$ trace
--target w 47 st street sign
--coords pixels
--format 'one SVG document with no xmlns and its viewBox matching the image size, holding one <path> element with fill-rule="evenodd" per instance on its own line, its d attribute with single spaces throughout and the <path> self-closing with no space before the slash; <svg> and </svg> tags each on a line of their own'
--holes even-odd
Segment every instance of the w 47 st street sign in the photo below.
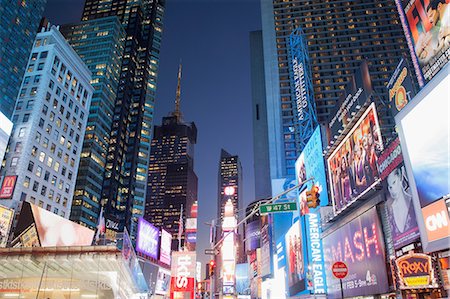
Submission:
<svg viewBox="0 0 450 299">
<path fill-rule="evenodd" d="M 286 203 L 268 204 L 264 205 L 260 205 L 259 209 L 261 214 L 274 213 L 280 212 L 280 213 L 284 212 L 288 212 L 297 211 L 297 203 L 295 202 L 284 202 Z"/>
</svg>

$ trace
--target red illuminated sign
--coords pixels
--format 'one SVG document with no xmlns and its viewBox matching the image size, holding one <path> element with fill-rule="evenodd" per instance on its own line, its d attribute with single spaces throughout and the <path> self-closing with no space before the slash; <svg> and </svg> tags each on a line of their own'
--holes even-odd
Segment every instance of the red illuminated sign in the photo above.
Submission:
<svg viewBox="0 0 450 299">
<path fill-rule="evenodd" d="M 17 178 L 17 176 L 5 176 L 3 181 L 2 186 L 0 190 L 0 199 L 8 199 L 12 198 L 16 182 Z"/>
</svg>

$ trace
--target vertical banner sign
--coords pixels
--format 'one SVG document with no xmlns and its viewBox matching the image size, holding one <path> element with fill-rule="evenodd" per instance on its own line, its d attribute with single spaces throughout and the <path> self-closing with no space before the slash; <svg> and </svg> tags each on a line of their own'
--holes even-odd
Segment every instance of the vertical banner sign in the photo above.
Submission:
<svg viewBox="0 0 450 299">
<path fill-rule="evenodd" d="M 5 247 L 6 247 L 7 242 L 9 234 L 10 227 L 12 223 L 14 212 L 12 209 L 9 209 L 0 205 L 0 248 Z"/>
<path fill-rule="evenodd" d="M 11 199 L 13 195 L 15 186 L 16 184 L 17 176 L 13 175 L 15 176 L 6 176 L 4 177 L 0 191 L 0 199 Z"/>
<path fill-rule="evenodd" d="M 195 284 L 196 262 L 196 252 L 182 251 L 184 252 L 173 252 L 172 255 L 171 278 L 170 297 L 171 299 L 182 298 L 187 298 L 194 299 Z"/>
<path fill-rule="evenodd" d="M 426 0 L 396 0 L 397 7 L 399 11 L 403 27 L 407 38 L 410 51 L 418 73 L 422 73 L 426 84 L 448 63 L 450 56 L 450 0 Z M 422 78 L 419 75 L 419 83 L 423 84 Z"/>
<path fill-rule="evenodd" d="M 310 268 L 308 270 L 312 280 L 313 284 L 313 293 L 317 295 L 321 294 L 325 295 L 327 291 L 326 280 L 326 276 L 324 262 L 321 231 L 320 216 L 319 212 L 311 212 L 306 215 L 306 222 L 308 237 L 308 245 L 307 247 L 309 260 L 309 264 Z"/>
</svg>

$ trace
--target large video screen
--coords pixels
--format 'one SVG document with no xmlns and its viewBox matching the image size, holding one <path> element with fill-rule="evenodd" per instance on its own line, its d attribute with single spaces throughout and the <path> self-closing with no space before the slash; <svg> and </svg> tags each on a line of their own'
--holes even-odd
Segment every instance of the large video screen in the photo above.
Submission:
<svg viewBox="0 0 450 299">
<path fill-rule="evenodd" d="M 8 239 L 10 227 L 13 219 L 14 212 L 13 210 L 0 205 L 0 248 L 2 247 L 6 247 L 6 246 Z"/>
<path fill-rule="evenodd" d="M 349 206 L 362 194 L 378 180 L 379 176 L 377 166 L 377 162 L 379 154 L 383 148 L 381 134 L 375 105 L 373 102 L 367 109 L 355 125 L 333 152 L 327 160 L 329 176 L 334 212 L 337 214 Z"/>
<path fill-rule="evenodd" d="M 408 111 L 398 115 L 397 122 L 400 126 L 403 133 L 403 137 L 401 145 L 404 150 L 405 161 L 409 160 L 414 178 L 421 207 L 424 207 L 445 196 L 450 194 L 450 129 L 449 113 L 450 109 L 449 92 L 450 80 L 449 67 L 445 70 L 446 76 L 435 86 L 428 86 L 420 92 L 418 96 L 424 98 Z"/>
<path fill-rule="evenodd" d="M 37 230 L 40 242 L 42 247 L 65 246 L 88 246 L 92 245 L 94 235 L 94 231 L 78 224 L 39 207 L 31 204 L 31 207 Z"/>
<path fill-rule="evenodd" d="M 160 255 L 160 261 L 168 265 L 170 265 L 171 259 L 171 251 L 172 235 L 168 232 L 162 228 L 161 232 L 161 236 Z"/>
<path fill-rule="evenodd" d="M 136 245 L 136 251 L 156 259 L 158 258 L 159 234 L 159 230 L 154 226 L 150 223 L 142 218 L 139 218 L 138 223 L 138 229 Z"/>
<path fill-rule="evenodd" d="M 292 296 L 296 294 L 305 289 L 304 278 L 305 280 L 305 260 L 303 240 L 302 232 L 301 227 L 301 221 L 297 221 L 297 222 L 293 224 L 285 236 L 286 256 L 286 262 L 287 266 L 286 275 L 288 276 L 288 280 L 289 294 Z"/>
<path fill-rule="evenodd" d="M 426 82 L 428 82 L 448 63 L 450 55 L 450 0 L 396 0 L 397 5 L 405 31 L 405 35 L 410 43 L 410 48 L 413 59 L 416 65 L 420 70 Z"/>
</svg>

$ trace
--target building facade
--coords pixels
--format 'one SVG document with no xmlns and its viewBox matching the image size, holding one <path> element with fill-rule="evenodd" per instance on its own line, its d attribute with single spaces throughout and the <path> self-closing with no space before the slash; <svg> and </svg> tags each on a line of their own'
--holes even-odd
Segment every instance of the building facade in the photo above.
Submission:
<svg viewBox="0 0 450 299">
<path fill-rule="evenodd" d="M 340 96 L 344 87 L 363 59 L 367 59 L 374 89 L 374 98 L 379 107 L 383 133 L 387 138 L 392 132 L 393 119 L 389 116 L 383 103 L 388 99 L 385 83 L 402 57 L 402 52 L 408 51 L 395 3 L 391 0 L 371 2 L 363 1 L 351 1 L 345 2 L 332 0 L 324 1 L 315 1 L 305 0 L 299 1 L 261 0 L 266 97 L 270 163 L 270 178 L 279 178 L 294 175 L 294 163 L 301 151 L 296 142 L 298 131 L 296 124 L 296 107 L 295 98 L 292 94 L 293 88 L 289 74 L 289 35 L 296 29 L 300 27 L 306 39 L 309 54 L 314 97 L 318 121 L 323 124 L 328 121 L 329 114 Z"/>
<path fill-rule="evenodd" d="M 69 218 L 84 135 L 93 89 L 90 83 L 91 77 L 90 72 L 56 27 L 53 26 L 38 33 L 28 61 L 25 75 L 22 82 L 13 117 L 14 128 L 10 138 L 9 149 L 5 157 L 5 166 L 2 170 L 3 181 L 9 179 L 13 184 L 10 194 L 2 197 L 1 204 L 19 211 L 22 201 L 28 201 L 63 217 Z"/>
<path fill-rule="evenodd" d="M 102 200 L 105 204 L 105 217 L 113 217 L 119 220 L 120 231 L 126 228 L 134 241 L 137 231 L 137 219 L 143 216 L 146 196 L 149 157 L 153 126 L 153 117 L 156 89 L 165 2 L 164 0 L 152 1 L 124 1 L 114 0 L 108 1 L 94 0 L 85 2 L 82 21 L 92 20 L 110 16 L 117 16 L 124 28 L 126 35 L 116 102 L 114 108 L 111 130 L 102 195 Z"/>
<path fill-rule="evenodd" d="M 17 1 L 0 0 L 0 38 L 2 45 L 0 48 L 0 111 L 7 117 L 11 119 L 15 107 L 15 103 L 27 62 L 26 57 L 28 57 L 33 44 L 47 0 L 25 1 L 27 0 Z"/>
<path fill-rule="evenodd" d="M 191 214 L 192 207 L 197 199 L 198 191 L 198 179 L 194 171 L 194 147 L 197 141 L 197 129 L 194 122 L 188 123 L 183 121 L 181 113 L 179 109 L 180 101 L 180 90 L 181 68 L 180 69 L 178 79 L 178 85 L 176 105 L 175 111 L 168 116 L 163 118 L 162 126 L 155 126 L 152 140 L 148 175 L 147 192 L 145 208 L 145 219 L 158 227 L 163 228 L 172 234 L 172 250 L 178 250 L 178 244 L 180 236 L 182 240 L 181 245 L 185 244 L 184 239 L 185 235 L 179 235 L 180 229 L 180 219 L 183 221 L 181 231 L 187 218 L 197 217 Z"/>
<path fill-rule="evenodd" d="M 83 145 L 79 169 L 77 177 L 74 198 L 70 219 L 93 229 L 97 225 L 101 202 L 103 181 L 108 150 L 114 108 L 119 82 L 121 62 L 125 40 L 125 31 L 116 16 L 112 16 L 63 26 L 61 31 L 92 73 L 91 83 L 94 88 Z"/>
<path fill-rule="evenodd" d="M 235 212 L 238 219 L 244 219 L 243 210 L 243 200 L 242 196 L 243 192 L 242 171 L 242 166 L 238 155 L 232 155 L 223 149 L 221 150 L 218 175 L 218 195 L 217 218 L 218 223 L 222 223 L 224 215 L 225 205 L 230 198 Z M 217 237 L 220 239 L 222 235 L 222 230 L 219 226 Z"/>
</svg>

